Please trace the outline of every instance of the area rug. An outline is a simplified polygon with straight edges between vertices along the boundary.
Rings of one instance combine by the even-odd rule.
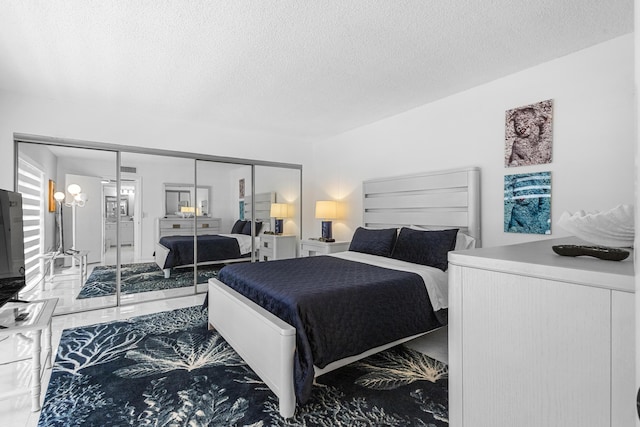
[[[398,346],[317,378],[310,400],[297,408],[294,417],[286,420],[279,415],[277,398],[225,341],[215,332],[206,329],[206,308],[192,307],[130,319],[64,330],[61,339],[39,420],[39,426],[279,426],[448,426],[448,387],[447,366],[404,346]]]
[[[172,269],[170,278],[165,278],[162,270],[154,263],[136,263],[134,264],[122,264],[121,269],[121,293],[128,294],[184,287],[193,286],[193,268]],[[116,265],[96,266],[91,273],[82,288],[77,298],[80,299],[115,295],[116,283]],[[210,277],[215,277],[223,265],[198,266],[198,283],[206,283]]]

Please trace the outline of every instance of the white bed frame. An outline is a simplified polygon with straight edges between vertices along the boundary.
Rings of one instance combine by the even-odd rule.
[[[364,226],[382,228],[416,225],[438,228],[459,228],[475,238],[478,246],[480,242],[480,172],[477,167],[410,175],[365,181],[363,185]],[[285,419],[294,416],[296,403],[293,379],[293,361],[296,341],[295,328],[280,319],[216,279],[209,279],[209,328],[217,330],[222,336],[279,398],[279,412]],[[367,351],[361,354],[334,362],[322,369],[315,368],[315,377],[424,334],[417,334]]]
[[[255,204],[255,215],[258,221],[269,224],[268,229],[271,228],[270,208],[272,203],[276,201],[276,192],[256,193],[254,203],[251,196],[246,196],[244,200],[244,219],[249,221],[252,217],[252,209]],[[171,268],[163,268],[165,264],[166,259],[170,252],[168,248],[158,242],[155,245],[154,259],[156,263],[163,271],[165,278],[170,278]],[[199,266],[217,264],[222,264],[251,261],[251,257],[244,257],[225,260],[217,260],[198,263]],[[194,264],[175,266],[174,268],[181,268],[194,267]],[[256,244],[254,251],[260,246]],[[197,257],[197,247],[194,256]]]

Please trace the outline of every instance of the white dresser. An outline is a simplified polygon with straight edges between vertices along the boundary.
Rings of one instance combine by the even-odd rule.
[[[631,426],[635,424],[635,394],[634,281],[633,252],[625,262],[606,261],[588,257],[561,257],[552,252],[551,245],[585,243],[569,238],[449,253],[449,420],[451,426],[484,427],[543,426],[576,427]]]
[[[194,235],[194,218],[158,218],[158,241],[161,237],[177,235]],[[219,234],[221,218],[197,217],[197,235]]]

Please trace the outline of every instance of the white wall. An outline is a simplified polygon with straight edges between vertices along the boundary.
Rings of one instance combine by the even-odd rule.
[[[634,134],[633,35],[627,35],[568,56],[529,69],[321,142],[314,143],[312,152],[303,141],[289,141],[270,135],[223,131],[203,123],[176,121],[169,117],[151,117],[123,106],[57,104],[45,99],[27,98],[7,93],[0,95],[0,146],[9,152],[15,132],[227,156],[279,161],[303,164],[303,233],[305,237],[319,235],[320,223],[313,218],[313,201],[328,197],[346,200],[346,217],[334,224],[334,237],[348,239],[361,221],[361,183],[364,179],[467,166],[479,166],[482,170],[482,215],[483,241],[485,246],[514,243],[541,237],[503,233],[502,181],[505,174],[549,170],[553,173],[552,218],[555,222],[563,210],[606,210],[619,203],[634,203],[633,182]],[[504,169],[503,164],[504,110],[544,100],[554,99],[554,137],[553,162],[548,165]],[[0,156],[0,188],[13,188],[13,155]],[[554,226],[553,237],[565,235],[562,230]]]
[[[290,140],[273,134],[225,130],[205,123],[179,121],[169,117],[151,116],[125,105],[83,105],[70,102],[58,103],[42,98],[27,97],[3,91],[0,95],[0,147],[6,155],[0,156],[0,188],[13,188],[13,133],[20,133],[150,148],[162,149],[211,155],[301,164],[308,161],[309,145],[297,140]]]
[[[526,70],[318,143],[314,143],[312,180],[307,180],[304,191],[315,196],[305,200],[304,237],[319,235],[320,224],[313,217],[313,200],[331,198],[345,201],[346,217],[334,223],[334,238],[349,239],[356,227],[362,223],[362,203],[361,184],[363,180],[404,174],[472,166],[481,167],[482,229],[484,247],[539,239],[545,236],[503,233],[503,175],[541,171],[552,171],[552,237],[567,236],[555,223],[564,210],[607,210],[621,203],[634,204],[634,173],[635,129],[633,64],[634,52],[633,35],[628,35]],[[505,168],[503,162],[505,110],[537,102],[547,99],[554,99],[553,160],[551,164],[512,168]]]

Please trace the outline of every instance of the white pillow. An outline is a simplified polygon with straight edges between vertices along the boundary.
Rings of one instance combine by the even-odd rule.
[[[469,235],[464,233],[459,230],[457,234],[456,241],[456,245],[454,250],[460,250],[471,249],[475,248],[476,243],[476,239]]]
[[[469,235],[459,230],[456,237],[456,242],[454,250],[463,250],[475,248],[476,239]],[[441,229],[412,225],[408,227],[415,230],[433,231],[437,230],[441,230]]]

